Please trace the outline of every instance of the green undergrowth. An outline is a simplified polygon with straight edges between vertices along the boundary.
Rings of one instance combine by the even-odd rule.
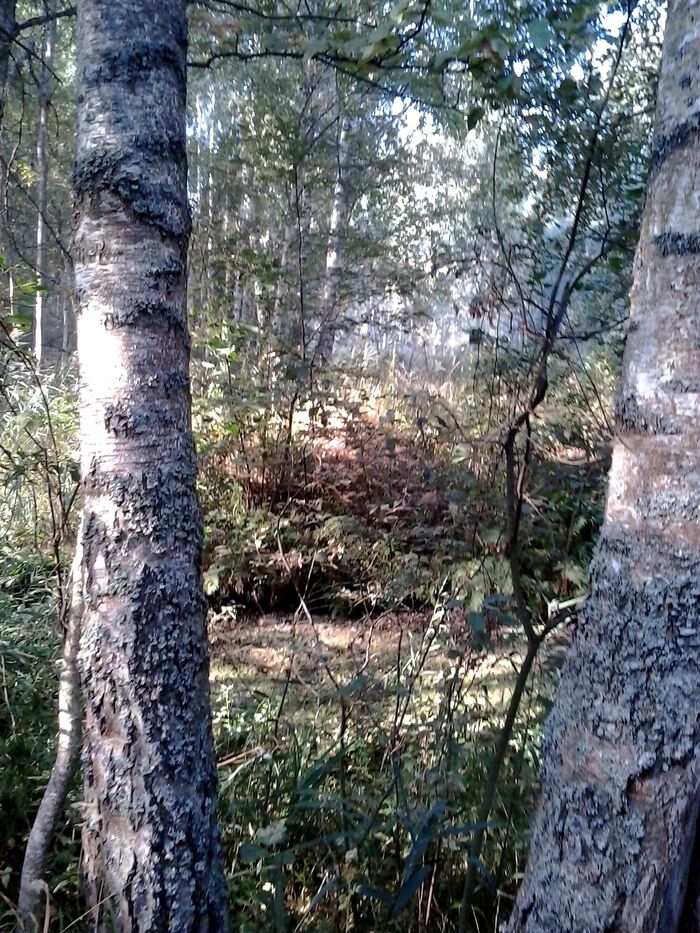
[[[204,580],[210,603],[214,724],[220,780],[220,817],[234,931],[453,931],[486,776],[523,654],[522,633],[517,623],[505,537],[502,425],[508,416],[507,392],[493,397],[500,410],[489,414],[475,381],[462,372],[441,383],[392,372],[391,378],[335,372],[310,385],[300,384],[259,359],[231,380],[194,383],[201,500],[205,524]],[[44,494],[44,460],[29,447],[5,465],[3,511],[11,535],[0,550],[0,893],[5,910],[0,929],[12,929],[23,847],[53,760],[59,632],[56,622],[56,570]],[[554,373],[548,401],[533,423],[521,524],[521,580],[533,617],[542,623],[552,602],[581,595],[600,516],[606,462],[604,412],[586,414],[576,378]],[[537,791],[538,744],[565,638],[557,633],[543,648],[518,713],[486,832],[471,920],[476,931],[494,930],[507,915],[524,865],[529,817]],[[51,851],[48,891],[50,930],[81,929],[84,919],[79,866],[79,781],[77,776]],[[55,452],[53,502],[71,501],[73,477],[70,420]],[[13,413],[2,428],[11,436],[22,428]],[[67,534],[61,553],[62,565],[70,560]],[[598,385],[611,382],[603,362]]]
[[[248,632],[244,620],[230,622],[231,629],[246,633],[247,647],[234,649],[224,635],[215,640],[214,711],[220,778],[220,808],[234,925],[236,931],[333,930],[453,930],[471,835],[491,755],[522,656],[522,645],[514,635],[501,639],[498,645],[477,646],[467,624],[450,610],[388,616],[376,630],[359,624],[267,618]],[[526,829],[536,789],[537,746],[542,718],[549,706],[559,654],[554,649],[542,657],[523,702],[509,747],[479,869],[481,881],[474,907],[474,929],[494,929],[494,917],[506,918],[524,861]],[[219,633],[226,627],[219,616]]]
[[[56,618],[55,600],[46,564],[31,552],[11,552],[8,547],[0,547],[0,814],[0,930],[15,930],[14,910],[25,843],[53,763],[56,732],[58,669],[61,641]],[[51,929],[60,930],[81,912],[78,865],[79,847],[76,804],[78,789],[76,779],[51,845],[48,867]]]
[[[215,723],[222,789],[221,813],[231,898],[237,931],[455,930],[471,842],[490,764],[524,652],[508,554],[503,434],[525,373],[520,362],[504,361],[498,386],[466,366],[440,381],[394,371],[386,377],[329,372],[321,383],[274,365],[275,357],[246,356],[247,331],[241,346],[224,348],[229,373],[237,367],[249,377],[216,381],[217,362],[211,362],[209,395],[200,398],[195,413],[202,469],[200,483],[206,535],[205,584],[211,603],[215,659]],[[516,449],[522,496],[518,545],[520,581],[533,619],[544,625],[559,603],[585,593],[587,567],[599,526],[607,462],[607,414],[615,364],[591,355],[585,374],[555,361],[546,403],[530,421],[529,446]],[[479,882],[469,919],[475,931],[494,930],[507,917],[525,860],[528,823],[537,790],[537,748],[565,639],[555,633],[542,649],[521,704],[502,767],[478,870]],[[592,401],[581,380],[594,377],[599,390]]]
[[[446,596],[478,612],[485,597],[510,594],[511,584],[506,549],[505,480],[500,427],[488,425],[472,391],[459,396],[428,386],[419,391],[399,381],[385,389],[374,383],[359,389],[343,380],[307,393],[304,403],[289,386],[278,388],[281,396],[250,410],[236,408],[236,399],[209,400],[197,416],[202,465],[200,488],[206,528],[205,587],[214,606],[231,602],[261,610],[295,611],[301,597],[312,611],[359,617],[389,609],[431,607]],[[572,379],[561,377],[550,403],[533,423],[520,535],[524,584],[538,614],[549,601],[581,593],[599,524],[607,461],[604,413],[571,420],[570,409],[581,402]]]

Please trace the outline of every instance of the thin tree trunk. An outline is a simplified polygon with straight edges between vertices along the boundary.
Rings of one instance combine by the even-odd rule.
[[[289,286],[288,267],[290,250],[292,245],[294,231],[290,220],[285,217],[281,244],[279,254],[278,273],[268,325],[271,331],[285,338],[288,336],[284,326],[290,322],[286,307],[283,307],[283,300],[288,300]]]
[[[0,127],[2,124],[4,115],[11,46],[17,35],[16,9],[16,0],[0,0]]]
[[[74,270],[71,262],[65,260],[61,289],[62,320],[61,353],[61,367],[67,369],[69,365],[73,344],[72,334],[75,320],[75,303]]]
[[[81,715],[80,688],[77,665],[82,607],[82,553],[79,536],[71,574],[71,602],[64,642],[62,665],[59,681],[58,708],[58,722],[59,728],[55,761],[27,842],[21,876],[18,906],[21,928],[28,931],[38,929],[43,911],[41,901],[42,884],[49,844],[64,805],[69,782],[76,764],[80,747]]]
[[[11,47],[16,36],[17,28],[15,10],[15,0],[0,0],[0,131],[3,127],[9,69]],[[7,169],[4,154],[0,152],[0,238],[1,236],[0,248],[7,260],[10,252],[10,240],[7,210]],[[7,297],[9,314],[14,314],[14,287],[11,265],[8,272],[8,293]]]
[[[38,370],[42,368],[45,333],[44,309],[45,301],[44,290],[46,283],[45,219],[48,203],[48,175],[47,142],[48,115],[51,95],[53,54],[56,36],[56,19],[52,18],[46,28],[46,37],[44,45],[39,88],[39,106],[37,127],[36,158],[38,181],[36,239],[36,254],[37,290],[35,298],[34,349],[36,365]],[[51,4],[46,12],[53,13],[55,4]]]
[[[205,229],[203,247],[203,266],[201,280],[202,284],[201,305],[202,309],[208,309],[210,302],[210,283],[214,274],[212,259],[212,249],[213,241],[212,230],[214,214],[214,189],[213,164],[216,142],[214,121],[216,112],[216,97],[214,93],[210,113],[210,123],[207,142],[207,166],[205,195],[202,209],[205,215]]]
[[[347,167],[348,149],[348,134],[345,120],[341,117],[338,131],[336,176],[333,193],[326,259],[324,282],[321,303],[321,313],[317,349],[318,363],[324,367],[330,363],[334,347],[337,310],[338,288],[342,270],[341,239],[347,219],[347,185],[345,177]]]
[[[657,125],[647,201],[636,262],[630,326],[617,409],[617,430],[604,527],[594,560],[585,617],[567,661],[543,746],[542,796],[533,833],[528,866],[508,930],[541,933],[568,930],[673,933],[681,927],[700,803],[700,735],[698,696],[700,689],[700,345],[697,334],[700,317],[700,139],[698,132],[700,88],[700,3],[696,0],[670,0],[662,61]]]
[[[215,771],[210,713],[204,601],[201,584],[202,521],[195,491],[196,465],[191,428],[186,307],[186,258],[190,227],[186,182],[185,109],[187,32],[184,0],[83,0],[78,6],[78,133],[75,175],[76,197],[75,276],[78,307],[81,463],[84,485],[83,579],[85,599],[79,662],[85,708],[83,849],[91,929],[130,931],[225,931],[225,888],[215,812]]]
[[[246,323],[257,323],[254,283],[250,271],[250,261],[249,254],[254,247],[253,228],[255,221],[255,204],[252,194],[254,170],[250,164],[244,162],[241,166],[241,194],[236,225],[239,242],[239,268],[234,290],[233,302],[237,320]]]

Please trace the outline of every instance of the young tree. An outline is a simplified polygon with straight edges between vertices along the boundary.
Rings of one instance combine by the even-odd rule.
[[[687,920],[687,929],[697,929],[699,915],[687,896],[688,880],[700,870],[693,850],[700,799],[700,729],[697,698],[700,681],[700,538],[697,531],[700,512],[700,348],[697,331],[700,308],[700,259],[698,253],[700,222],[700,73],[699,3],[695,0],[670,0],[662,61],[656,131],[646,207],[636,262],[630,325],[616,415],[617,430],[604,527],[592,568],[586,613],[566,664],[544,742],[543,791],[531,844],[530,858],[510,927],[510,931],[675,931]]]
[[[191,428],[186,307],[186,257],[190,230],[185,142],[186,51],[185,0],[82,0],[77,9],[78,119],[75,176],[76,213],[75,257],[80,375],[80,440],[84,488],[83,573],[84,608],[79,662],[85,707],[83,846],[88,900],[95,929],[197,931],[226,929],[223,873],[215,816],[215,775],[210,717],[205,612],[200,576],[202,525],[195,489],[196,467]]]

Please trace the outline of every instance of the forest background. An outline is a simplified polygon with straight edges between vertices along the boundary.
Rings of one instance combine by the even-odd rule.
[[[477,930],[494,930],[508,915],[527,852],[527,828],[535,796],[540,731],[586,587],[587,566],[601,520],[612,407],[649,156],[663,15],[658,3],[509,2],[357,4],[253,5],[213,1],[191,5],[188,138],[193,235],[188,266],[193,418],[199,457],[222,831],[232,915],[238,930],[450,930],[462,915]],[[17,4],[18,35],[9,58],[0,141],[0,238],[3,257],[0,375],[0,735],[0,888],[10,929],[24,844],[54,757],[56,666],[70,601],[69,581],[79,505],[71,222],[75,55],[74,18],[48,1]],[[46,903],[53,929],[79,928],[84,912],[79,869],[80,788],[76,779],[52,848]],[[537,651],[529,651],[528,625],[537,628]]]

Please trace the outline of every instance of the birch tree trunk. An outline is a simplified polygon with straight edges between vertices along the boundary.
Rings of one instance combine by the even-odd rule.
[[[287,308],[283,307],[283,300],[290,293],[289,272],[288,268],[292,243],[294,236],[294,232],[291,220],[284,216],[282,239],[279,251],[278,272],[270,315],[269,327],[271,331],[277,332],[286,337],[285,328],[290,318]]]
[[[36,256],[37,288],[35,299],[34,338],[34,351],[37,370],[42,368],[46,326],[44,315],[45,306],[44,293],[47,278],[46,261],[46,240],[45,220],[48,204],[48,177],[47,136],[49,107],[51,98],[53,54],[56,37],[56,19],[52,18],[46,27],[39,86],[39,104],[36,149],[36,160],[38,180],[36,240]],[[51,3],[47,8],[47,14],[55,13],[55,4]]]
[[[617,430],[604,527],[592,567],[586,615],[567,659],[543,746],[542,797],[533,832],[529,861],[509,930],[537,933],[611,931],[672,933],[681,928],[698,931],[700,918],[687,900],[688,880],[700,872],[693,850],[700,798],[700,195],[700,0],[670,0],[662,61],[656,133],[647,200],[635,268],[630,325],[616,415]]]
[[[237,321],[247,323],[258,323],[253,278],[250,273],[248,253],[254,248],[254,229],[256,210],[255,202],[251,194],[254,176],[254,167],[248,163],[242,163],[240,168],[241,176],[241,196],[237,215],[236,230],[239,241],[239,253],[245,257],[243,263],[239,263],[239,269],[233,293],[233,304]]]
[[[186,257],[190,228],[186,183],[185,112],[187,37],[184,0],[81,0],[77,7],[78,123],[75,180],[76,211],[75,258],[80,376],[80,442],[84,486],[83,579],[84,610],[79,661],[85,710],[84,864],[91,929],[129,931],[220,931],[226,929],[222,862],[215,818],[215,772],[210,718],[205,613],[200,574],[202,523],[195,491],[195,459],[191,429],[186,308]]]
[[[317,348],[318,361],[321,366],[327,366],[331,361],[335,340],[338,294],[338,289],[342,272],[341,240],[347,220],[347,185],[345,177],[348,155],[348,132],[345,119],[341,116],[339,122],[337,145],[337,161],[336,176],[333,193],[326,258],[324,282],[321,298],[319,333]]]

